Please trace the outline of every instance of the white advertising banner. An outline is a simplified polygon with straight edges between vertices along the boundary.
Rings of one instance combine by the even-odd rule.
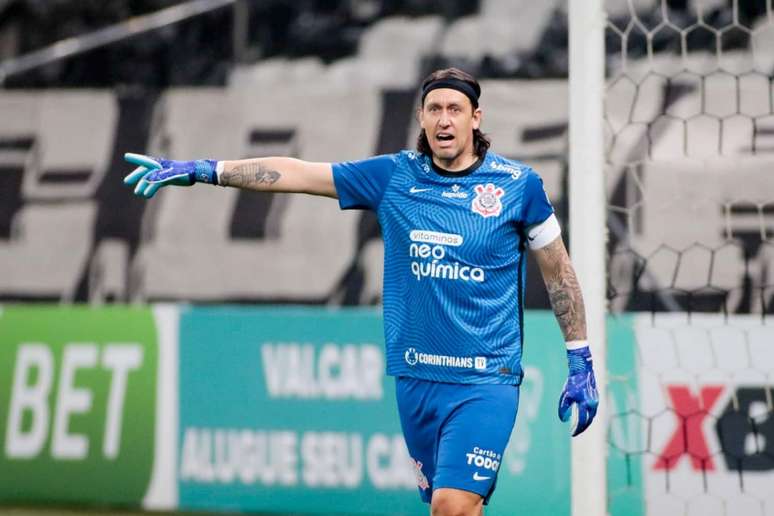
[[[774,514],[774,420],[772,409],[772,383],[774,379],[774,325],[757,316],[730,316],[699,314],[664,314],[655,316],[638,316],[635,321],[642,429],[644,455],[643,466],[645,512],[649,515],[694,514],[706,516],[733,514],[749,516]]]

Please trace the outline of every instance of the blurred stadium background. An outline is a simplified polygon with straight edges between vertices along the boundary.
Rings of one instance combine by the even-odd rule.
[[[0,0],[0,302],[0,501],[2,514],[60,514],[51,505],[100,512],[105,508],[289,513],[425,514],[413,490],[413,474],[401,446],[388,379],[368,375],[379,362],[382,244],[376,220],[371,213],[343,213],[329,200],[200,187],[166,191],[150,202],[134,198],[120,181],[129,170],[121,155],[130,150],[175,158],[230,158],[279,154],[335,162],[414,147],[418,82],[435,67],[458,66],[475,74],[483,84],[484,127],[498,153],[524,161],[538,170],[565,229],[570,227],[568,203],[568,15],[566,2],[517,0]],[[607,217],[606,221],[608,335],[607,500],[610,514],[774,516],[774,329],[774,11],[771,0],[607,0],[605,40],[604,143]],[[539,275],[530,262],[528,273],[526,379],[522,406],[491,514],[570,514],[569,439],[552,414],[563,372],[560,340]]]

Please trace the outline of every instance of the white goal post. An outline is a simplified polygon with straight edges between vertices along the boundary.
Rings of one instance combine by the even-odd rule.
[[[606,279],[605,248],[607,240],[606,223],[606,202],[604,172],[603,96],[605,89],[605,58],[604,41],[605,17],[602,0],[569,0],[569,21],[569,199],[570,253],[584,295],[589,339],[593,354],[595,371],[600,397],[600,405],[594,424],[581,435],[572,439],[571,478],[571,511],[573,516],[605,516],[607,512],[606,431],[607,427],[606,386],[606,339],[605,324],[606,302]]]

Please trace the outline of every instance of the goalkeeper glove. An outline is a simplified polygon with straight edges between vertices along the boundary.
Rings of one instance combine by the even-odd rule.
[[[218,161],[210,160],[184,161],[175,161],[151,157],[139,154],[126,153],[123,158],[128,162],[138,167],[124,178],[124,183],[128,185],[135,185],[134,194],[150,199],[159,188],[170,185],[179,186],[190,186],[197,182],[201,182],[218,185],[216,169]]]
[[[569,370],[568,377],[559,400],[558,413],[560,420],[564,422],[568,422],[574,403],[577,410],[577,418],[572,429],[572,437],[576,436],[583,432],[592,422],[596,414],[599,401],[590,350],[588,346],[577,349],[567,350]]]

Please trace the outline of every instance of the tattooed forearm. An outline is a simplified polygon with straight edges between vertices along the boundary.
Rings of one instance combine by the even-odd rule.
[[[261,187],[267,187],[274,184],[282,177],[279,171],[257,162],[238,165],[227,171],[224,170],[219,177],[220,184],[224,186],[230,186],[242,188],[250,188],[258,190],[265,189]]]
[[[550,266],[543,271],[549,298],[554,312],[566,341],[587,339],[586,331],[585,308],[581,291],[576,275],[563,244],[559,238],[557,241],[540,250],[545,253],[543,258]]]

